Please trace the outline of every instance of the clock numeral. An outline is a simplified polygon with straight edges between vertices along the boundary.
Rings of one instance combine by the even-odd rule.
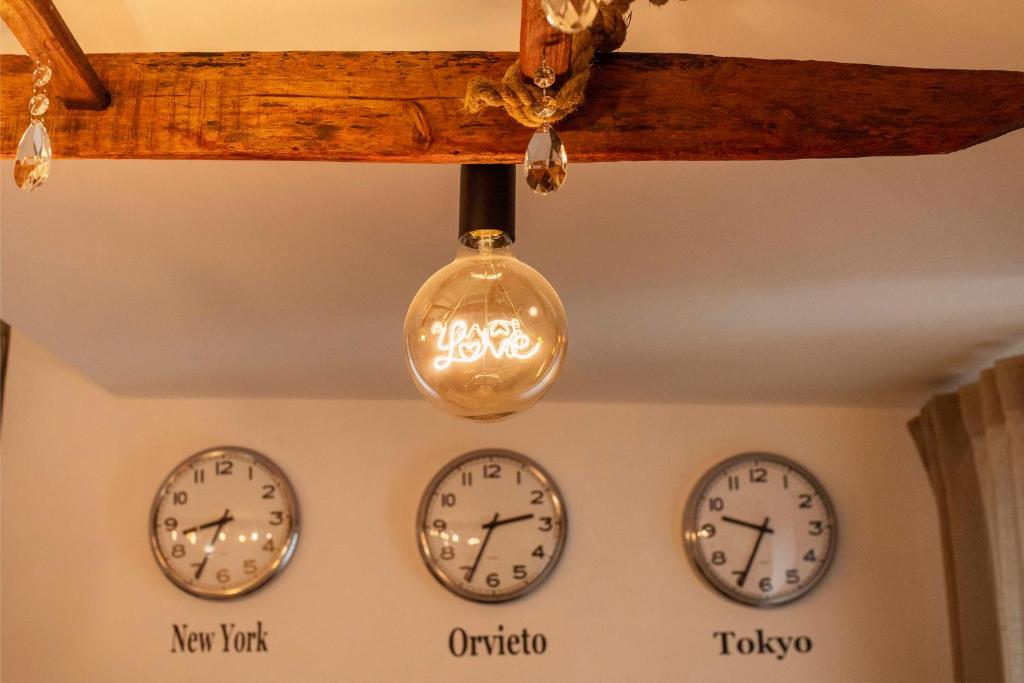
[[[535,505],[539,505],[543,504],[544,494],[543,490],[531,490],[531,504]]]
[[[516,472],[516,484],[519,485],[522,483],[522,473],[519,469]]]
[[[749,477],[751,482],[756,483],[767,483],[767,469],[758,467],[749,469]]]
[[[253,479],[253,468],[250,464],[250,466],[248,466],[248,479],[251,480]]]
[[[472,472],[466,471],[461,472],[461,482],[462,486],[472,486],[473,481]]]
[[[447,527],[446,522],[442,519],[436,519],[432,522],[432,526],[436,529],[440,531],[444,531]]]
[[[514,565],[513,570],[513,578],[517,580],[521,580],[527,578],[527,573],[525,565]]]
[[[468,582],[470,581],[473,570],[473,566],[460,566],[459,569],[464,571],[464,580]]]
[[[495,463],[489,464],[483,464],[483,478],[500,478],[501,466]]]
[[[709,499],[709,509],[713,512],[718,511],[722,511],[724,508],[724,499],[720,497],[713,497]]]
[[[243,567],[243,572],[246,574],[255,574],[257,571],[257,567],[255,559],[249,559],[245,561]]]
[[[728,490],[738,490],[740,487],[740,480],[739,476],[735,475],[729,475],[728,478]]]
[[[193,471],[194,483],[199,484],[204,483],[205,479],[205,470],[201,469],[197,469]]]
[[[746,575],[744,571],[734,570],[730,573],[736,575],[736,584],[741,587],[743,587],[745,581]]]
[[[172,548],[172,557],[177,558],[181,558],[185,556],[186,552],[185,548],[183,544],[175,544]]]
[[[275,552],[274,542],[273,544],[273,538],[269,538],[266,542],[262,547],[262,550],[269,552]]]
[[[170,531],[176,529],[178,525],[177,518],[169,517],[164,520],[164,526],[166,530]]]
[[[539,517],[541,523],[538,529],[543,532],[550,531],[553,527],[553,517]]]
[[[486,584],[492,588],[496,588],[500,586],[500,581],[499,577],[497,573],[489,573],[486,578]]]
[[[215,463],[215,475],[230,475],[233,471],[233,467],[234,463],[229,460],[222,460]]]
[[[725,553],[722,551],[713,551],[711,558],[711,563],[715,565],[724,565],[727,561]]]
[[[186,491],[175,491],[172,497],[172,501],[174,505],[183,505],[187,504],[188,496]]]
[[[788,489],[788,475],[784,473],[783,477],[783,481],[784,489]]]
[[[262,486],[263,492],[262,499],[274,499],[276,487],[270,484],[266,484]]]
[[[270,512],[271,518],[269,524],[274,526],[283,524],[284,518],[284,512],[276,510]]]
[[[759,581],[758,586],[762,592],[766,593],[771,592],[773,588],[770,577],[764,577]]]
[[[538,545],[531,554],[532,556],[536,557],[541,558],[545,557],[544,549],[542,545]]]
[[[817,561],[817,557],[813,548],[809,550],[805,554],[802,559],[805,561],[811,562],[813,563]]]
[[[443,546],[440,552],[440,556],[442,560],[450,561],[450,560],[454,559],[455,554],[453,546]]]
[[[786,571],[786,584],[795,584],[799,583],[800,579],[799,574],[797,569],[790,569]]]
[[[226,583],[230,581],[230,575],[228,569],[222,567],[216,574],[216,580],[220,583]]]
[[[805,509],[810,509],[812,506],[812,496],[809,494],[799,494],[800,504],[799,502],[799,507]]]
[[[709,523],[702,526],[701,530],[698,532],[698,536],[707,539],[713,538],[716,533],[716,529],[714,525]]]
[[[809,523],[810,529],[808,533],[813,536],[820,536],[823,532],[823,522],[818,520],[810,520]]]
[[[441,503],[442,507],[454,507],[456,503],[456,494],[448,492],[441,495]]]

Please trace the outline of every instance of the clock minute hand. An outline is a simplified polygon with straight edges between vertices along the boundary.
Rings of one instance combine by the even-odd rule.
[[[767,523],[763,526],[740,520],[724,515],[720,518],[726,522],[747,527],[759,531],[763,530],[766,533],[774,533],[773,529],[767,527]]]
[[[209,558],[213,551],[213,547],[219,538],[220,532],[224,525],[233,519],[229,514],[229,510],[226,509],[221,519],[217,521],[215,530],[210,544],[206,547],[203,560],[198,567],[195,576],[196,581],[200,578]]]
[[[481,544],[477,555],[473,564],[466,576],[467,583],[471,583],[481,559],[485,548],[493,531],[500,514],[496,512],[491,522],[482,525],[487,531]]]
[[[747,578],[753,562],[762,540],[768,528],[769,518],[765,518],[764,523],[759,528],[760,530],[756,541],[752,551],[742,575],[736,583],[742,588],[744,585]]]
[[[533,518],[535,514],[531,513],[529,514],[525,514],[505,519],[499,520],[496,518],[490,522],[483,525],[483,528],[492,529],[497,526],[522,521]]]

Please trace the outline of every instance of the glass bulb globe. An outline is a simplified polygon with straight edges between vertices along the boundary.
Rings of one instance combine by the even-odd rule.
[[[495,421],[526,410],[548,391],[558,374],[566,352],[567,324],[564,309],[556,291],[540,273],[517,259],[511,252],[511,240],[498,230],[478,230],[464,235],[454,261],[433,274],[418,291],[407,313],[404,328],[408,366],[416,386],[433,405],[450,414],[478,421]]]

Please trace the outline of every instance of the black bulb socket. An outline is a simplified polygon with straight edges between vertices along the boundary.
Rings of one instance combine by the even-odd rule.
[[[506,234],[511,242],[515,240],[515,172],[516,166],[507,164],[462,164],[460,176],[460,200],[459,233],[460,241],[466,234],[496,230]]]

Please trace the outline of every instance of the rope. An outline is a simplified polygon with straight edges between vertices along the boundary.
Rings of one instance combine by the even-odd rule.
[[[463,104],[463,109],[469,113],[477,113],[488,107],[503,107],[511,117],[526,127],[535,128],[560,121],[584,103],[586,87],[590,77],[593,59],[596,52],[610,52],[619,48],[624,42],[629,21],[627,13],[633,0],[608,0],[599,4],[599,11],[590,27],[573,38],[568,77],[554,96],[556,110],[551,117],[539,117],[534,109],[543,92],[534,84],[526,82],[521,76],[518,59],[507,69],[500,81],[476,76],[468,82]],[[665,5],[669,0],[648,0],[655,5]]]

